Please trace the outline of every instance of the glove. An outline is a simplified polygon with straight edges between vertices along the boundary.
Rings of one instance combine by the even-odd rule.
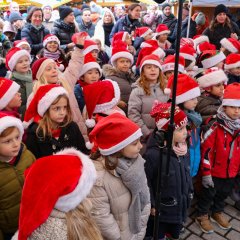
[[[214,188],[214,183],[212,179],[212,176],[210,175],[206,175],[208,176],[203,176],[202,179],[202,184],[205,188],[209,188],[210,187]]]

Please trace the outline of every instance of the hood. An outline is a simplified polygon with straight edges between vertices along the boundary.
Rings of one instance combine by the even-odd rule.
[[[72,7],[73,11],[75,17],[76,19],[76,17],[81,15],[81,11],[77,8],[73,8]]]
[[[102,68],[103,74],[105,77],[106,77],[114,75],[116,75],[116,70],[113,66],[109,64],[105,64],[105,66],[104,64]]]

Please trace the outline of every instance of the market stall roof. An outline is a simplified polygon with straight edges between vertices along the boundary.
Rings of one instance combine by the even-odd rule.
[[[8,7],[11,1],[7,0],[0,0],[0,6],[1,8],[6,7]],[[20,5],[22,5],[29,6],[29,2],[31,1],[28,0],[15,0],[15,2],[16,2]]]
[[[71,0],[30,0],[31,4],[32,5],[42,7],[44,5],[48,4],[52,6],[52,8],[56,8],[64,4],[71,2]]]
[[[157,3],[153,0],[137,0],[140,2],[150,5],[156,5]]]
[[[240,0],[193,0],[192,2],[193,6],[197,6],[210,7],[214,7],[220,4],[223,4],[229,7],[240,7]]]

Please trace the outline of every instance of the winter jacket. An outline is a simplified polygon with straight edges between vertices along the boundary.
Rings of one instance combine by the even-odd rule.
[[[202,34],[208,36],[209,40],[209,42],[215,45],[216,45],[217,49],[220,49],[221,47],[220,41],[224,38],[230,38],[231,34],[232,33],[236,33],[240,38],[240,30],[235,22],[231,21],[230,23],[231,25],[231,29],[225,24],[226,25],[219,24],[212,30],[211,31],[208,27]]]
[[[20,205],[22,190],[24,182],[24,171],[36,160],[32,153],[28,150],[24,144],[22,144],[21,148],[14,164],[12,165],[4,162],[0,162],[0,193],[1,191],[0,198],[0,239],[2,240],[1,236],[1,232],[6,234],[7,233],[14,233],[18,228],[19,213]]]
[[[104,165],[104,161],[101,157],[97,160],[94,163],[97,173],[97,179],[94,186],[91,191],[89,195],[89,199],[91,200],[93,206],[92,211],[92,215],[96,222],[100,230],[102,235],[105,240],[117,240],[121,239],[123,240],[127,239],[136,240],[142,240],[145,234],[147,221],[149,216],[150,210],[150,204],[146,205],[142,212],[141,221],[142,229],[140,233],[134,235],[130,232],[129,225],[129,218],[128,211],[131,201],[131,195],[130,191],[126,188],[118,174],[114,171],[107,171]]]
[[[90,37],[93,37],[95,29],[95,24],[94,24],[91,22],[90,22],[87,24],[84,23],[81,17],[80,21],[79,25],[78,23],[79,29],[81,31],[83,31],[88,33]]]
[[[75,8],[72,8],[75,18],[76,21],[79,25],[81,21],[81,14],[82,14],[80,9],[73,7]]]
[[[164,187],[161,190],[160,220],[160,222],[178,224],[182,224],[186,220],[188,207],[190,207],[190,203],[192,196],[193,189],[192,185],[192,181],[190,175],[189,157],[189,153],[183,156],[177,157],[175,153],[171,151],[169,170],[168,184],[166,188],[166,183],[162,183]],[[155,138],[155,133],[153,133],[150,138],[148,142],[146,151],[143,157],[146,160],[145,165],[145,169],[151,196],[151,202],[152,208],[156,208],[156,196],[157,184],[158,168],[160,161],[160,153],[159,148],[157,142]],[[167,156],[167,149],[164,147],[162,155],[162,164],[164,170],[166,166]],[[162,172],[162,177],[165,175],[163,170]],[[165,206],[170,205],[172,206]]]
[[[235,82],[240,83],[240,76],[238,76],[228,73],[227,78],[228,76],[228,82],[227,83],[228,85],[234,83]]]
[[[44,27],[44,25],[41,26],[40,29],[36,29],[32,24],[28,23],[23,27],[23,28],[21,32],[21,37],[22,39],[26,38],[31,47],[31,53],[32,55],[36,55],[40,49],[41,50],[43,47],[43,40],[46,35],[50,33],[49,30]]]
[[[211,127],[204,135],[201,147],[201,171],[203,176],[210,175],[214,177],[221,178],[234,178],[239,173],[240,169],[240,131],[232,131],[225,125],[223,121],[217,118],[217,120]]]
[[[208,16],[204,15],[206,20],[205,19],[205,24],[203,25],[196,25],[197,31],[196,35],[202,35],[203,31],[208,27],[209,27],[209,21]],[[196,17],[198,16],[199,12],[195,12],[197,13],[193,14],[192,19],[194,21],[196,21]]]
[[[82,86],[81,88],[80,84],[76,84],[74,88],[74,94],[76,98],[79,108],[82,114],[85,104],[85,102],[83,92]]]
[[[158,24],[158,20],[159,16],[155,13],[148,13],[144,15],[143,18],[143,23],[149,27],[153,30],[154,33],[156,29]]]
[[[167,25],[168,29],[169,27],[170,33],[170,34],[174,31],[175,27],[176,25],[177,27],[177,18],[172,14],[168,15],[170,16],[166,16],[163,14],[161,15],[159,15],[158,20],[157,19],[158,24],[163,24]]]
[[[87,150],[85,146],[85,142],[83,137],[76,123],[74,122],[70,122],[66,127],[62,127],[61,130],[60,136],[57,140],[53,137],[47,136],[46,135],[45,140],[40,132],[37,137],[36,131],[38,127],[38,123],[33,123],[28,127],[27,131],[27,135],[26,144],[29,150],[34,154],[36,158],[52,155],[57,152],[64,149],[64,148],[73,147],[87,154]]]
[[[155,121],[150,115],[154,101],[157,100],[161,102],[167,102],[169,97],[163,93],[159,86],[159,83],[153,84],[150,85],[151,93],[151,95],[146,95],[142,87],[138,86],[138,81],[132,85],[133,90],[131,92],[128,104],[128,116],[131,120],[137,124],[138,124],[142,131],[143,135],[143,137],[147,137],[153,131],[156,126]]]

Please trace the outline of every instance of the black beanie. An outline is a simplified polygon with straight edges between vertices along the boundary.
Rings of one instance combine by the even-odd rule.
[[[217,5],[214,11],[214,16],[215,18],[218,14],[222,13],[226,13],[227,15],[228,11],[228,10],[226,6],[222,4],[218,5]]]
[[[59,6],[59,11],[60,19],[63,20],[65,20],[63,19],[69,15],[69,14],[73,12],[72,8],[67,6],[61,6],[60,8]]]
[[[163,5],[162,3],[162,11],[167,7],[172,7],[172,5],[168,3],[164,3]]]

